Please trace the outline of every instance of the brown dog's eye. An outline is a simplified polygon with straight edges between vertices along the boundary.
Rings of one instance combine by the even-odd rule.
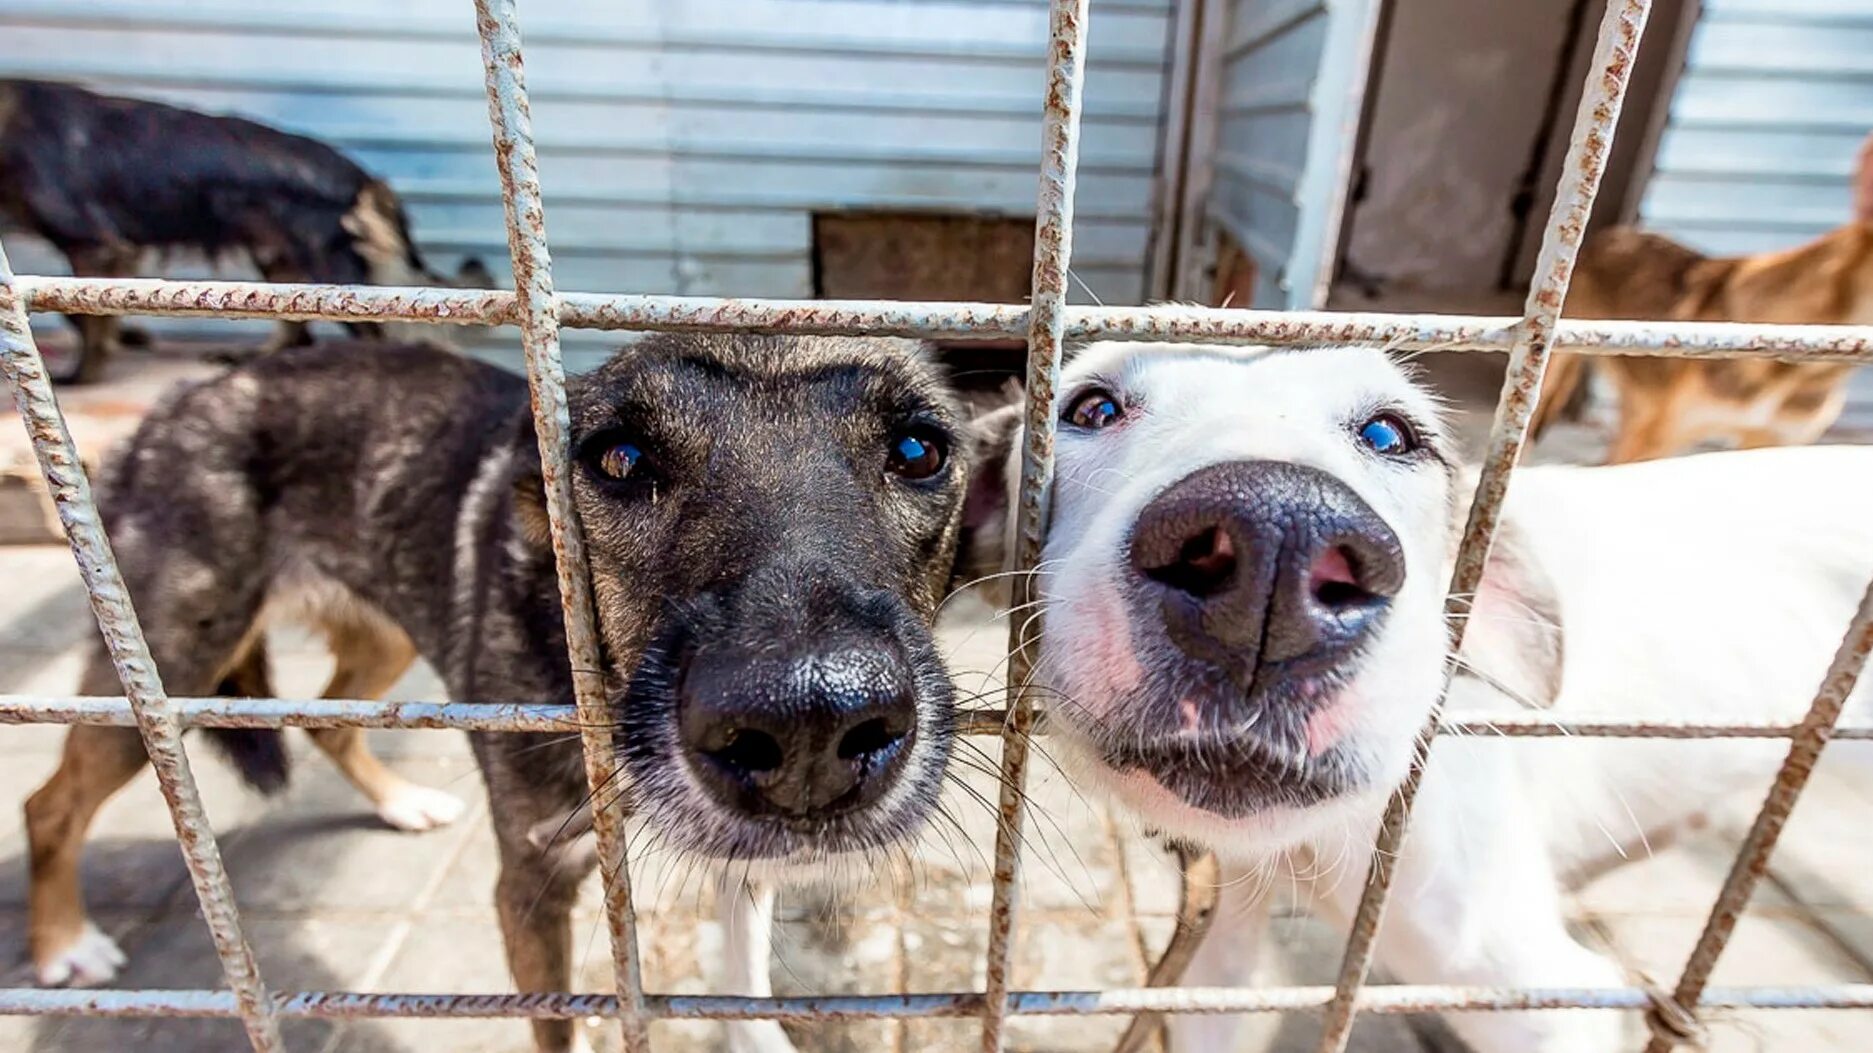
[[[620,441],[610,444],[601,450],[595,462],[599,470],[605,475],[616,480],[626,479],[642,457],[642,451],[633,443]]]
[[[937,436],[927,431],[916,431],[902,434],[895,438],[891,445],[887,466],[891,473],[906,479],[921,480],[934,477],[943,469],[946,459],[943,444]]]
[[[1101,389],[1094,389],[1081,395],[1072,403],[1064,417],[1067,422],[1077,427],[1089,430],[1100,430],[1117,423],[1123,416],[1123,409],[1116,397]]]

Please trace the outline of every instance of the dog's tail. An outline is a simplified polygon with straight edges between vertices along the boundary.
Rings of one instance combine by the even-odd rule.
[[[210,728],[205,731],[209,739],[236,769],[245,782],[261,793],[270,795],[282,791],[289,783],[290,765],[280,730],[256,728]],[[215,694],[221,697],[272,697],[264,640],[249,648],[217,686]]]

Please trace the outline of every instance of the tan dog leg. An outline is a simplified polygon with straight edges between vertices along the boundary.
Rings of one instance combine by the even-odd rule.
[[[590,868],[558,868],[527,847],[501,844],[502,863],[496,889],[496,900],[509,966],[519,992],[565,991],[571,989],[572,935],[570,917],[580,881]],[[577,1020],[533,1020],[532,1025],[537,1053],[583,1053],[591,1048]]]
[[[100,806],[141,771],[147,760],[139,733],[129,727],[74,726],[66,737],[59,769],[24,805],[25,821],[30,850],[29,911],[29,947],[38,981],[45,985],[92,985],[110,980],[124,960],[122,952],[87,917],[80,888],[79,862],[87,830]]]
[[[360,727],[308,729],[315,744],[372,804],[380,818],[395,829],[416,832],[447,825],[459,817],[464,807],[459,799],[441,791],[411,783],[387,768],[369,750]],[[327,636],[337,664],[323,697],[330,699],[379,699],[407,671],[417,655],[407,636],[390,626],[345,622],[327,625]]]

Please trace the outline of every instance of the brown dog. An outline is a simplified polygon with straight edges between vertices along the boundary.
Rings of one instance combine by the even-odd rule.
[[[861,872],[919,833],[935,807],[953,736],[954,695],[930,628],[956,565],[971,455],[961,409],[927,356],[906,342],[856,338],[655,335],[569,382],[573,488],[589,556],[618,771],[633,814],[672,853],[775,883],[846,867]],[[375,698],[419,655],[437,669],[452,699],[569,702],[573,694],[527,385],[518,375],[437,348],[358,343],[283,350],[181,391],[147,418],[101,487],[103,514],[157,666],[175,695],[267,694],[263,628],[284,622],[325,628],[340,669],[326,694]],[[496,900],[515,983],[525,992],[569,989],[573,898],[596,858],[536,834],[590,797],[576,735],[553,733],[471,735],[489,793],[501,864]],[[144,766],[143,744],[132,728],[72,728],[57,773],[27,801],[31,953],[43,983],[99,983],[111,978],[123,955],[84,914],[77,863],[92,815]],[[391,779],[352,729],[314,733],[314,739],[393,824],[431,826],[454,812],[404,824],[394,804],[437,805],[440,795]],[[206,733],[262,789],[283,784],[288,770],[277,732],[224,728]],[[538,1049],[551,1053],[577,1048],[573,1021],[534,1021]],[[85,693],[114,694],[111,666],[99,647],[85,672]]]
[[[1873,324],[1873,136],[1869,136],[1858,157],[1854,187],[1855,221],[1799,248],[1746,257],[1710,258],[1660,235],[1621,226],[1590,237],[1579,258],[1565,313],[1572,318],[1677,321],[1724,321],[1775,324]],[[1669,456],[1708,440],[1730,441],[1741,447],[1804,444],[1819,438],[1840,415],[1851,365],[1805,364],[1754,359],[1700,360],[1604,356],[1592,366],[1613,383],[1618,395],[1619,420],[1606,460],[1617,463]],[[1579,408],[1588,362],[1582,355],[1554,355],[1533,424],[1535,435]]]
[[[1873,223],[1860,221],[1792,250],[1738,258],[1710,258],[1660,235],[1623,227],[1598,234],[1583,248],[1567,303],[1570,318],[1682,321],[1724,321],[1781,324],[1873,324]],[[1743,448],[1810,443],[1824,433],[1842,411],[1851,364],[1807,364],[1759,359],[1702,360],[1606,356],[1592,366],[1615,385],[1620,413],[1606,462],[1621,463],[1672,455],[1709,440],[1728,440]],[[1582,388],[1586,359],[1576,355],[1557,355],[1551,363],[1534,426],[1537,435],[1559,417]]]

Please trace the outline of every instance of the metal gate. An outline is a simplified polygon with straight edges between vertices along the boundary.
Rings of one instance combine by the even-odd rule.
[[[185,726],[453,728],[501,731],[562,729],[577,720],[593,786],[610,777],[588,571],[567,477],[567,413],[559,344],[560,328],[1027,338],[1027,427],[1018,506],[1018,561],[1031,569],[1041,549],[1051,483],[1055,385],[1064,340],[1086,338],[1291,345],[1324,343],[1509,352],[1509,367],[1449,590],[1454,598],[1476,589],[1551,351],[1860,362],[1873,360],[1873,328],[1558,322],[1650,2],[1613,0],[1604,20],[1527,305],[1521,319],[1066,306],[1088,0],[1053,0],[1032,296],[1028,307],[966,303],[800,302],[557,293],[553,282],[513,0],[476,0],[496,156],[505,198],[515,292],[15,277],[0,256],[0,354],[125,691],[125,698],[0,698],[0,722],[135,724],[153,761],[230,990],[0,990],[0,1014],[237,1017],[260,1053],[283,1050],[278,1021],[294,1017],[615,1017],[631,1053],[649,1049],[648,1022],[676,1018],[980,1017],[984,1051],[1000,1050],[1009,1015],[1324,1011],[1323,1053],[1343,1051],[1355,1014],[1584,1008],[1645,1010],[1655,1053],[1696,1037],[1700,1008],[1873,1008],[1873,986],[1710,988],[1706,985],[1822,748],[1836,735],[1873,736],[1834,725],[1873,645],[1873,587],[1865,594],[1806,717],[1796,725],[1497,720],[1489,730],[1515,735],[1788,738],[1792,745],[1675,988],[1555,989],[1365,985],[1393,871],[1382,863],[1401,848],[1429,749],[1437,733],[1469,728],[1436,712],[1419,734],[1413,768],[1389,804],[1336,985],[1328,987],[1010,991],[1026,766],[1036,715],[1020,626],[1012,627],[1009,707],[974,726],[1000,732],[1004,752],[985,990],[958,993],[791,997],[679,996],[644,992],[616,805],[594,814],[617,983],[615,995],[556,993],[459,995],[270,991],[250,950],[180,737]],[[576,693],[576,706],[170,698],[162,688],[28,324],[27,311],[520,325],[523,335]],[[1466,620],[1450,618],[1453,652]]]

